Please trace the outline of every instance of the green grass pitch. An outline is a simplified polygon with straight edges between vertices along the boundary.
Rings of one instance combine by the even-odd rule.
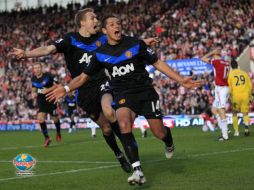
[[[90,130],[80,130],[72,134],[67,134],[67,131],[63,131],[63,140],[60,144],[54,141],[55,131],[49,131],[53,140],[52,145],[48,148],[42,148],[42,142],[43,138],[40,132],[0,132],[0,190],[105,190],[135,190],[139,189],[150,190],[254,190],[254,132],[248,137],[244,137],[242,132],[240,137],[232,137],[228,142],[218,142],[219,131],[212,133],[208,132],[206,133],[202,132],[200,128],[193,127],[189,128],[176,128],[172,130],[176,149],[174,157],[170,160],[165,160],[163,143],[153,137],[149,130],[148,138],[141,138],[141,134],[139,130],[135,130],[135,135],[139,145],[139,152],[145,175],[147,179],[147,183],[142,186],[129,186],[127,182],[128,174],[124,173],[121,169],[113,154],[106,145],[99,130],[96,139],[90,138]],[[25,178],[18,177],[15,173],[16,170],[12,164],[12,159],[20,153],[29,153],[38,160],[34,170],[34,176]]]

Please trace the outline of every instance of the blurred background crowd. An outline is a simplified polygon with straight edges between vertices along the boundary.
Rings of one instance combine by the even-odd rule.
[[[160,0],[156,1],[146,0],[131,0],[128,2],[119,2],[109,1],[108,5],[104,0],[99,6],[97,1],[90,1],[86,7],[93,7],[100,18],[107,13],[116,13],[122,20],[123,29],[124,34],[144,38],[157,36],[160,42],[153,47],[162,60],[194,58],[200,57],[217,47],[222,47],[231,57],[236,58],[254,37],[254,3],[246,0],[237,1],[221,0],[184,0],[180,1],[168,0]],[[0,91],[0,120],[34,119],[36,115],[36,100],[32,99],[31,90],[32,62],[39,61],[45,63],[44,67],[45,71],[57,76],[61,83],[66,83],[69,79],[68,71],[66,70],[64,58],[61,54],[57,54],[35,59],[26,59],[19,61],[12,57],[7,56],[13,47],[16,47],[28,50],[41,46],[49,45],[55,40],[59,39],[66,33],[74,30],[74,16],[77,11],[85,7],[78,4],[69,4],[66,8],[56,5],[49,7],[44,6],[36,9],[6,12],[0,13],[0,82],[1,86]],[[188,90],[180,86],[173,81],[161,75],[154,75],[154,85],[160,96],[161,104],[164,114],[178,115],[179,114],[199,114],[212,104],[214,91],[213,81],[214,81],[213,73],[204,73],[198,76],[206,81],[204,86],[194,90]],[[58,110],[60,115],[64,116],[65,112],[65,106],[60,102]],[[254,83],[254,75],[249,73],[253,83]],[[251,103],[251,110],[254,111],[254,105]],[[230,111],[230,104],[228,104],[227,111]]]

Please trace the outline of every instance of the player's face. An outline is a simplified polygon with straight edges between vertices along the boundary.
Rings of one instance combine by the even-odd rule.
[[[97,15],[95,13],[91,12],[87,12],[84,17],[84,18],[81,22],[81,27],[82,27],[90,34],[95,34],[97,33],[99,28],[98,26],[98,22]]]
[[[111,40],[117,42],[121,40],[121,33],[122,31],[121,24],[120,20],[114,17],[107,19],[105,29],[104,27],[103,31],[107,36],[109,41]]]
[[[42,66],[38,64],[36,65],[35,66],[34,64],[33,69],[35,76],[41,76],[42,72]]]

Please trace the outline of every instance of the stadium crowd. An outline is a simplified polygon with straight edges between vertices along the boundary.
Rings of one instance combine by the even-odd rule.
[[[201,0],[174,1],[168,0],[155,1],[143,0],[131,0],[128,2],[114,3],[98,6],[96,1],[91,2],[86,6],[93,7],[101,19],[104,13],[109,13],[113,12],[119,15],[122,21],[125,34],[142,36],[143,38],[148,37],[155,36],[159,37],[159,43],[154,47],[159,56],[162,60],[200,57],[214,48],[220,46],[232,57],[236,58],[254,36],[254,3],[249,3],[249,1],[241,1],[240,5],[238,1],[220,0],[215,1]],[[63,56],[58,54],[37,59],[27,59],[19,61],[7,56],[13,47],[18,47],[24,49],[32,49],[36,47],[47,45],[60,38],[66,32],[73,31],[75,27],[73,20],[75,12],[83,7],[78,4],[70,5],[66,8],[60,7],[56,5],[52,7],[43,7],[36,9],[31,9],[17,12],[13,11],[9,13],[0,13],[0,69],[4,69],[4,74],[0,77],[0,81],[2,88],[0,88],[0,120],[16,120],[21,118],[30,119],[35,118],[36,112],[35,101],[31,96],[31,81],[32,71],[31,66],[34,61],[40,61],[45,63],[45,71],[50,72],[58,77],[60,82],[65,82],[69,80],[64,61]],[[206,84],[196,90],[187,90],[181,87],[174,82],[159,75],[155,75],[154,85],[160,96],[162,107],[165,114],[199,114],[212,104],[213,98],[213,78],[212,73],[205,73],[197,77],[205,79]],[[64,115],[64,107],[61,103],[59,107],[60,114]],[[250,73],[253,84],[254,78]],[[229,104],[227,109],[230,110]]]

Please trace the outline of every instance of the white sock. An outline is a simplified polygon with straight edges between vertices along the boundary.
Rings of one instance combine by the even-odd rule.
[[[221,127],[222,135],[224,139],[228,139],[228,133],[227,120],[225,119],[223,120],[221,120]]]
[[[137,162],[132,163],[132,167],[135,168],[136,167],[140,167],[141,165],[140,161],[135,161]]]
[[[218,125],[221,130],[221,119],[218,113],[215,117],[216,117],[218,124]]]
[[[212,122],[211,121],[207,121],[207,125],[210,131],[214,132],[215,128],[214,130],[214,126]]]
[[[142,133],[143,134],[146,130],[142,124],[139,126]]]
[[[92,136],[96,135],[96,127],[92,127],[91,130]]]
[[[208,127],[207,122],[205,122],[202,128],[203,133],[204,132],[207,132],[208,131]]]

